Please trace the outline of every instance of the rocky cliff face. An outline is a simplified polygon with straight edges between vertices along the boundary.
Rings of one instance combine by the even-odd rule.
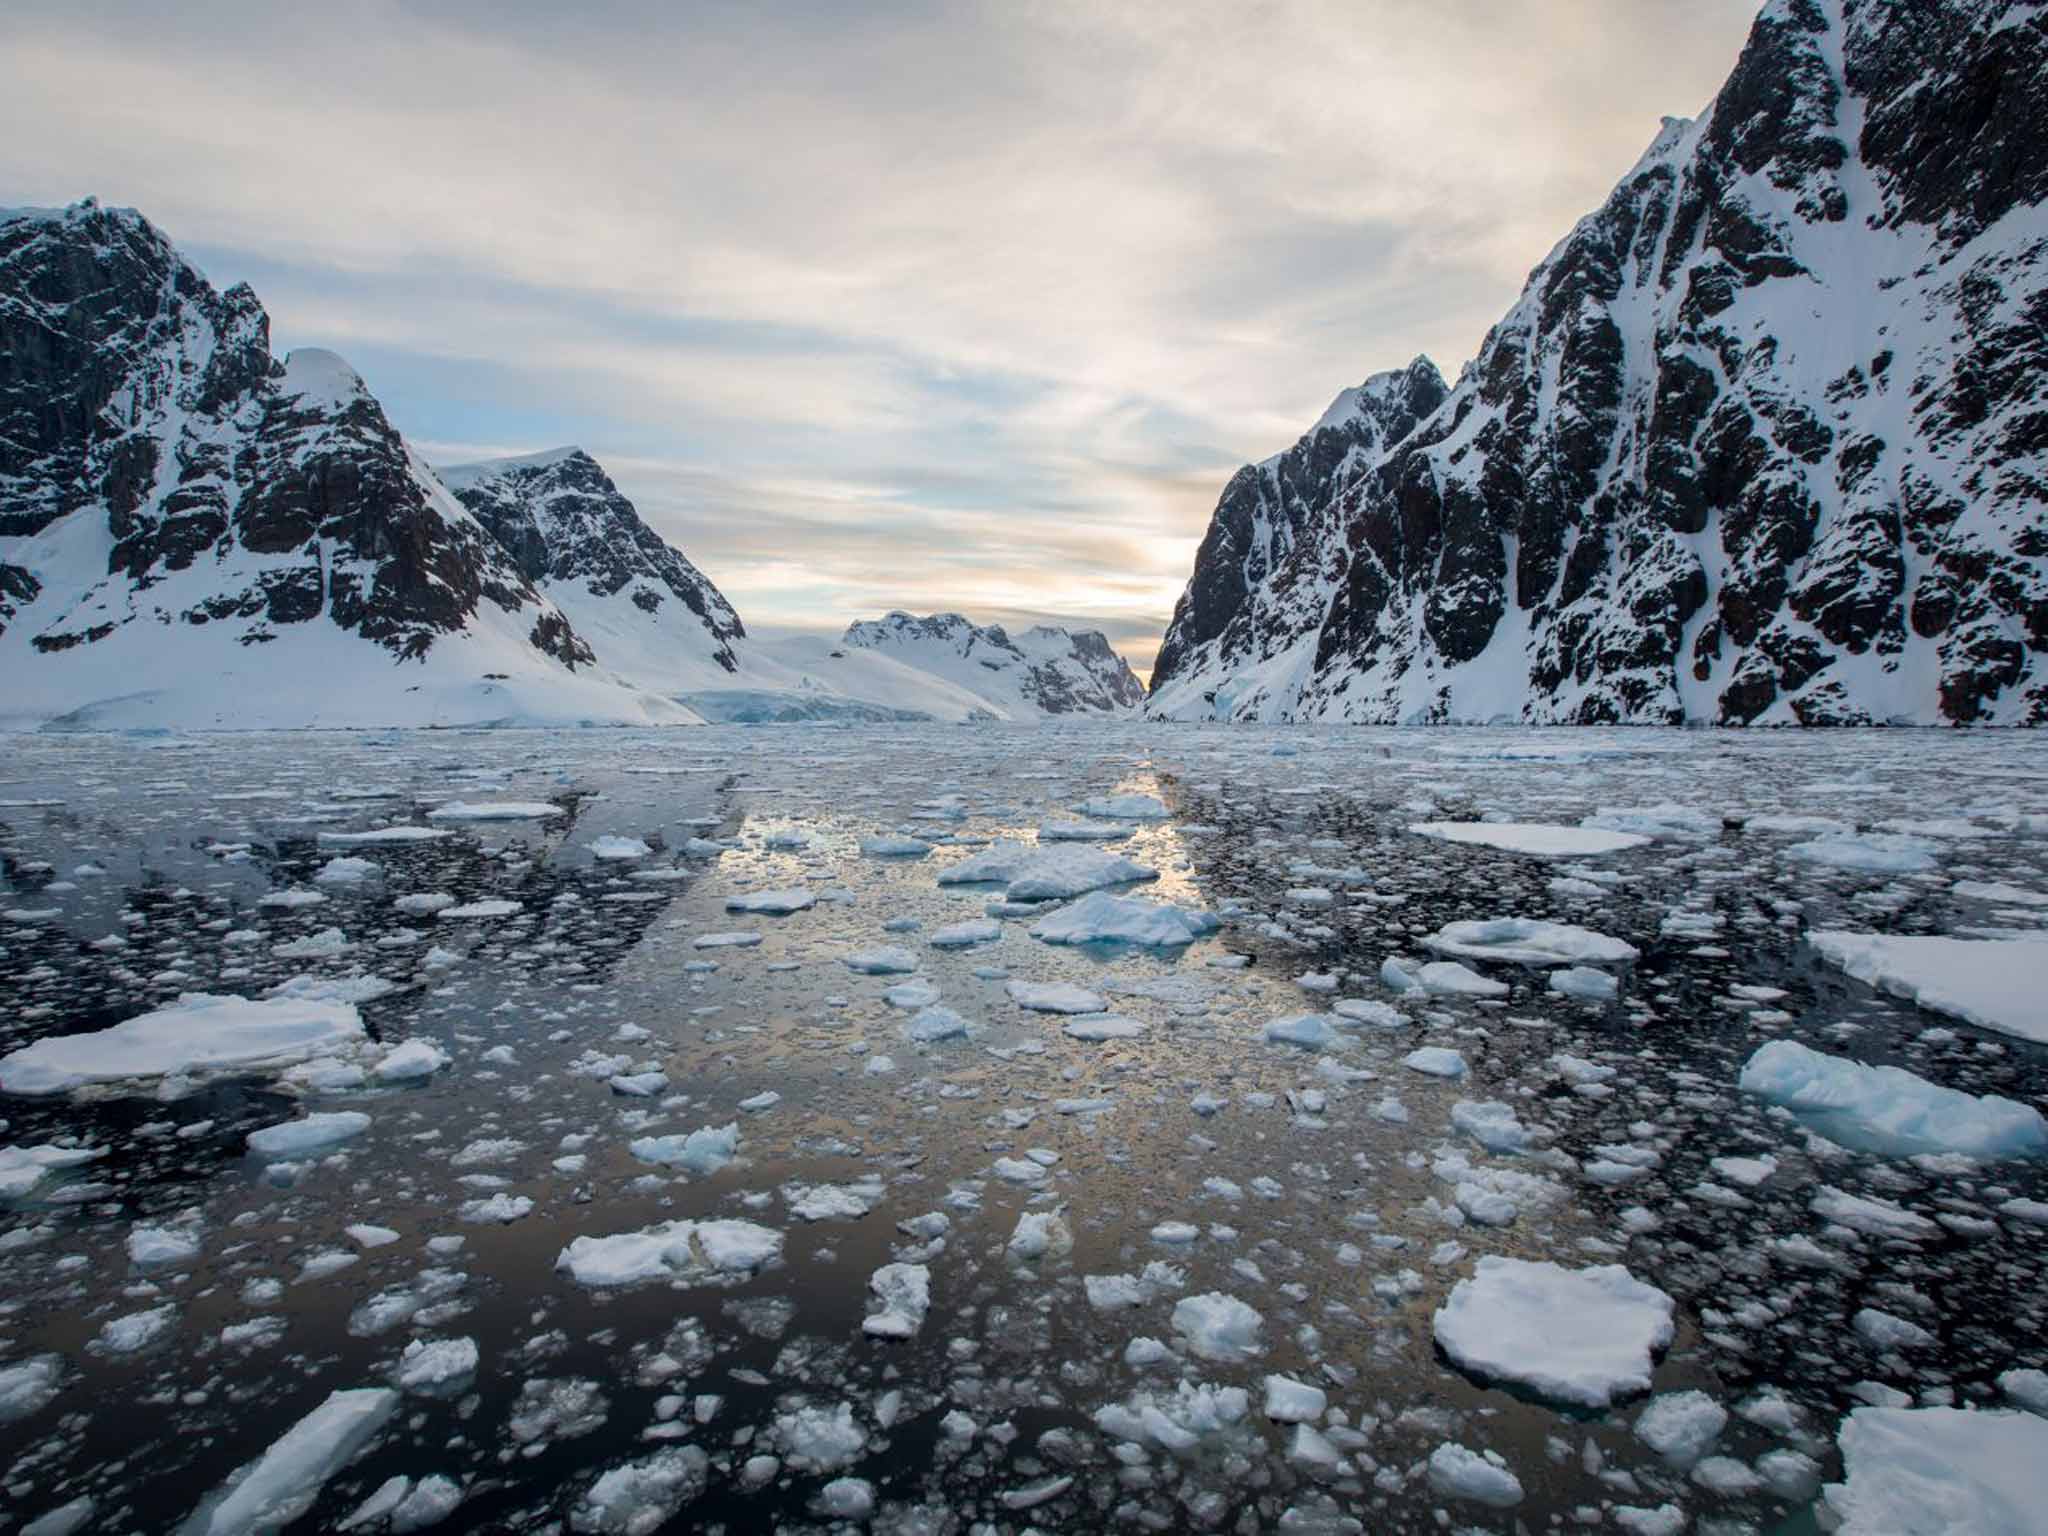
[[[554,601],[587,633],[615,632],[658,668],[665,659],[683,672],[694,662],[708,662],[728,674],[739,670],[733,644],[746,634],[739,617],[719,591],[692,563],[651,529],[595,460],[578,448],[567,448],[541,454],[445,468],[440,477],[513,558],[522,574]],[[624,664],[612,646],[599,644],[600,659],[609,665]]]
[[[2048,134],[2048,9],[2014,0],[1771,0],[1725,87],[1698,122],[1671,120],[1615,192],[1550,254],[1444,401],[1368,463],[1337,474],[1323,503],[1283,519],[1290,529],[1328,528],[1311,551],[1285,551],[1242,511],[1244,471],[1227,491],[1154,676],[1152,710],[1182,716],[1404,720],[2048,723]]]
[[[296,626],[328,625],[406,662],[489,616],[514,627],[533,650],[568,669],[592,660],[589,649],[483,528],[455,502],[394,429],[360,380],[334,354],[307,350],[274,360],[264,310],[246,285],[218,292],[139,214],[86,202],[67,209],[0,213],[0,592],[7,595],[0,625],[33,627],[26,643],[43,655],[99,645],[127,628],[212,629],[247,647],[271,641]]]
[[[842,645],[875,651],[951,682],[991,702],[1005,718],[1088,713],[1122,713],[1144,702],[1144,687],[1101,632],[1035,626],[1012,638],[1002,626],[978,626],[956,613],[918,618],[898,610],[879,620],[857,622],[846,629]]]

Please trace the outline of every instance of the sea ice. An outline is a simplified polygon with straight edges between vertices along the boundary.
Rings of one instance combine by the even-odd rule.
[[[1740,1088],[1771,1102],[1786,1106],[1828,1139],[1858,1149],[1896,1158],[1931,1152],[1954,1152],[1983,1160],[2048,1153],[2048,1122],[2033,1106],[1995,1095],[1977,1096],[1935,1084],[1901,1067],[1871,1065],[1819,1052],[1796,1042],[1778,1038],[1758,1048],[1741,1070]]]
[[[808,889],[797,887],[765,890],[730,896],[725,903],[725,910],[770,915],[788,915],[809,909],[816,904],[816,895]]]
[[[1260,1335],[1263,1319],[1257,1311],[1239,1299],[1216,1291],[1184,1298],[1175,1305],[1172,1315],[1172,1326],[1190,1352],[1209,1361],[1234,1362],[1253,1358],[1264,1351]]]
[[[216,1493],[208,1497],[180,1528],[180,1536],[254,1536],[283,1529],[311,1508],[323,1486],[392,1418],[400,1405],[400,1393],[383,1387],[334,1391]]]
[[[912,1337],[920,1330],[930,1305],[930,1269],[923,1264],[893,1263],[875,1270],[870,1279],[869,1288],[879,1309],[863,1319],[863,1331],[870,1336],[901,1339]]]
[[[582,1285],[601,1288],[629,1286],[655,1280],[677,1280],[692,1284],[738,1280],[778,1260],[782,1252],[782,1233],[741,1219],[697,1220],[678,1219],[637,1231],[601,1237],[584,1236],[574,1239],[560,1254],[555,1267]]]
[[[1083,1014],[1104,1012],[1108,1006],[1106,999],[1097,993],[1069,982],[1036,983],[1011,979],[1006,984],[1006,992],[1013,1001],[1026,1010],[1059,1014]]]
[[[267,1001],[187,992],[177,1002],[103,1030],[46,1038],[0,1058],[0,1093],[43,1097],[87,1085],[178,1075],[272,1070],[360,1046],[366,1035],[356,1007],[342,1003],[284,998]]]
[[[1431,950],[1462,958],[1540,966],[1627,961],[1637,958],[1640,951],[1626,942],[1578,926],[1533,919],[1505,918],[1488,920],[1451,922],[1422,941]]]
[[[1213,915],[1205,911],[1096,891],[1038,921],[1031,929],[1033,936],[1050,943],[1075,945],[1102,942],[1116,942],[1155,947],[1177,947],[1191,943],[1221,926]]]
[[[247,1147],[253,1155],[269,1160],[295,1159],[323,1151],[361,1134],[370,1127],[371,1116],[357,1111],[313,1112],[300,1119],[261,1129],[247,1135]]]
[[[2048,1010],[2042,1007],[2043,992],[2048,990],[2048,938],[1977,940],[1948,937],[1865,934],[1836,930],[1812,930],[1806,939],[1823,957],[1870,986],[1979,1026],[2038,1043],[2048,1043]],[[0,1060],[0,1082],[4,1082],[5,1062]]]
[[[1839,1522],[1835,1536],[2007,1536],[2040,1528],[2040,1514],[2048,1502],[2048,1421],[2026,1412],[1935,1407],[1858,1407],[1851,1411],[1837,1435],[1845,1470],[1844,1482],[1825,1488],[1825,1504]]]
[[[1588,857],[1616,852],[1647,845],[1652,838],[1636,833],[1595,828],[1528,823],[1496,822],[1428,822],[1410,825],[1410,832],[1454,843],[1483,846],[1543,857]]]
[[[1592,1408],[1606,1408],[1614,1399],[1649,1389],[1652,1354],[1673,1339],[1673,1299],[1614,1264],[1570,1271],[1554,1263],[1487,1255],[1478,1260],[1472,1277],[1459,1281],[1434,1317],[1435,1339],[1458,1365],[1477,1374],[1519,1383],[1547,1398]]]

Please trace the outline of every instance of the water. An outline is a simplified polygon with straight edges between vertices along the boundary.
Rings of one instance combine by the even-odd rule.
[[[2044,1363],[2042,1228],[1994,1218],[2002,1199],[2048,1197],[2040,1168],[1884,1160],[1833,1147],[1735,1090],[1745,1056],[1779,1033],[1976,1092],[2040,1099],[2043,1051],[1871,993],[1799,942],[1806,928],[2008,931],[2028,916],[1953,896],[1955,878],[2048,887],[2048,779],[2028,738],[1953,734],[1210,730],[1132,724],[1020,730],[889,725],[679,731],[13,739],[0,791],[0,907],[32,916],[0,927],[0,1048],[115,1022],[200,989],[255,997],[294,976],[381,976],[397,988],[360,1008],[373,1036],[437,1041],[453,1066],[407,1086],[312,1093],[274,1075],[0,1104],[0,1144],[105,1147],[1,1212],[0,1365],[56,1353],[67,1371],[56,1400],[10,1426],[9,1507],[24,1517],[90,1495],[99,1530],[169,1530],[334,1389],[383,1384],[409,1338],[474,1338],[481,1366],[448,1397],[411,1396],[371,1449],[328,1481],[303,1525],[331,1529],[389,1476],[448,1476],[465,1494],[441,1530],[605,1529],[584,1499],[600,1474],[679,1443],[707,1453],[705,1487],[676,1504],[676,1528],[827,1527],[815,1501],[835,1476],[870,1481],[880,1530],[1177,1528],[1402,1530],[1539,1528],[1575,1510],[1679,1504],[1709,1528],[1773,1530],[1810,1502],[1796,1492],[1711,1493],[1631,1436],[1636,1406],[1573,1412],[1458,1372],[1433,1342],[1431,1315],[1480,1254],[1622,1264],[1677,1299],[1679,1335],[1656,1365],[1656,1389],[1701,1388],[1729,1407],[1770,1386],[1800,1410],[1790,1433],[1733,1419],[1713,1453],[1741,1460],[1798,1448],[1834,1477],[1833,1426],[1876,1381],[1932,1401],[1988,1399],[2001,1370]],[[1022,837],[1110,792],[1159,796],[1170,814],[1107,846],[1160,872],[1126,893],[1225,913],[1224,929],[1181,950],[1049,946],[1011,915],[996,942],[942,951],[923,940],[1002,895],[933,878],[989,838]],[[1591,1007],[1547,991],[1542,970],[1477,965],[1513,989],[1503,1001],[1394,996],[1379,971],[1448,921],[1509,915],[1575,922],[1634,944],[1615,1003]],[[781,1262],[730,1284],[585,1289],[555,1266],[572,1239],[724,1216],[782,1232]],[[1483,814],[1570,825],[1601,806],[1712,812],[1701,826],[1593,860],[1543,860],[1416,837],[1410,823]],[[1804,835],[1720,824],[1757,811],[1919,824],[1933,868],[1901,875],[1845,873],[1787,856]],[[1119,1444],[1094,1415],[1182,1381],[1249,1389],[1250,1415],[1175,1452]],[[838,957],[885,943],[906,946],[971,1036],[919,1046],[881,994],[906,977],[855,975]],[[286,1180],[244,1153],[247,1132],[310,1110],[364,1110],[372,1129]],[[1145,1033],[1092,1044],[1013,1004],[991,970],[1094,988]],[[744,1483],[746,1458],[790,1450],[779,1420],[847,1403],[866,1440],[844,1465]],[[1808,1205],[1821,1184],[1964,1220],[1919,1243],[1830,1235]],[[473,824],[432,843],[323,847],[318,834],[417,820],[447,801],[548,802],[559,815]],[[1256,1358],[1205,1361],[1172,1328],[1176,1301],[1217,1290],[1263,1314]],[[1342,1467],[1290,1460],[1291,1430],[1258,1413],[1269,1371],[1324,1388]],[[930,1267],[932,1309],[912,1341],[864,1337],[868,1276],[900,1254]],[[1525,1490],[1512,1512],[1443,1498],[1423,1466],[1446,1440],[1498,1452]],[[1399,1010],[1314,1054],[1260,1039],[1266,1020],[1329,1006],[1299,976]],[[630,1141],[738,1122],[739,1160],[706,1178],[636,1162]],[[1445,1156],[1534,1178],[1508,1227],[1463,1220]],[[1494,1157],[1449,1125],[1461,1099],[1506,1101],[1542,1145]],[[858,1220],[799,1221],[786,1190],[878,1177],[885,1192]],[[192,1224],[201,1250],[187,1266],[138,1271],[123,1246],[137,1220]],[[591,1382],[602,1403],[571,1436],[536,1430],[533,1382]],[[176,1327],[142,1354],[110,1357],[95,1343],[109,1318],[170,1304]],[[1074,1251],[1023,1264],[1004,1251],[1020,1212],[1059,1208]],[[392,905],[419,891],[519,903],[513,917],[449,922]],[[1937,1342],[1887,1355],[1850,1330],[1861,1307],[1911,1317]],[[633,1099],[574,1069],[593,1052],[660,1069],[667,1091]],[[1776,1156],[1779,1171],[1727,1204],[1706,1164],[1724,1154]],[[1137,1307],[1093,1308],[1082,1280],[1159,1263]],[[819,900],[787,918],[727,912],[734,894],[795,885]],[[1654,1157],[1648,1175],[1609,1189],[1579,1171],[1617,1143]],[[1609,1098],[1579,1095],[1550,1060],[1563,1052],[1615,1069]],[[1400,1065],[1421,1044],[1459,1049],[1472,1076],[1453,1084]],[[917,860],[863,856],[862,838],[902,830],[939,844]],[[462,1204],[502,1192],[534,1202],[516,1221],[463,1221]],[[1567,864],[1624,877],[1596,899],[1552,889]],[[1037,1188],[992,1174],[1034,1148],[1057,1156]],[[373,1333],[363,1303],[404,1289],[418,1310]],[[313,883],[339,854],[382,866],[361,885]],[[312,961],[275,950],[335,927],[348,948]],[[1789,1263],[1772,1238],[1815,1239],[1829,1267]],[[952,1219],[940,1247],[896,1225],[935,1210]],[[599,861],[601,837],[643,839],[645,858]],[[697,949],[699,934],[746,929],[757,947]],[[299,1279],[308,1255],[355,1253],[338,1273]],[[1289,872],[1294,863],[1366,872],[1369,884]],[[1124,1363],[1135,1337],[1167,1345],[1162,1363]],[[257,904],[298,887],[328,898],[298,909]],[[363,1249],[345,1227],[387,1226],[399,1240]],[[1169,1220],[1198,1228],[1191,1244],[1152,1238]],[[1046,1503],[1003,1498],[1071,1477]]]

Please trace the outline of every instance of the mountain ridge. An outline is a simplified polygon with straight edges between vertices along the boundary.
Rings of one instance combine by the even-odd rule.
[[[2048,721],[2048,339],[2048,142],[2030,126],[2048,114],[2048,14],[2013,0],[1946,0],[1903,7],[1866,0],[1771,0],[1718,96],[1698,120],[1668,119],[1608,200],[1567,232],[1430,416],[1303,515],[1336,531],[1265,572],[1251,605],[1272,621],[1236,635],[1208,539],[1163,648],[1147,709],[1160,717],[1416,721],[2041,724]]]

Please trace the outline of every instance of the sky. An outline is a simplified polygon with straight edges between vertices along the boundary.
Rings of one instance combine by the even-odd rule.
[[[215,282],[251,281],[271,314],[274,347],[333,347],[355,364],[399,427],[441,464],[579,443],[759,630],[828,629],[893,608],[1100,627],[1146,672],[1219,492],[1235,467],[1286,448],[1341,389],[1426,352],[1452,378],[1552,245],[1602,200],[1670,115],[1699,112],[1733,65],[1756,0],[1346,0],[793,4],[487,0],[122,0],[10,0],[0,11],[0,204],[63,204],[88,194],[145,211]]]

